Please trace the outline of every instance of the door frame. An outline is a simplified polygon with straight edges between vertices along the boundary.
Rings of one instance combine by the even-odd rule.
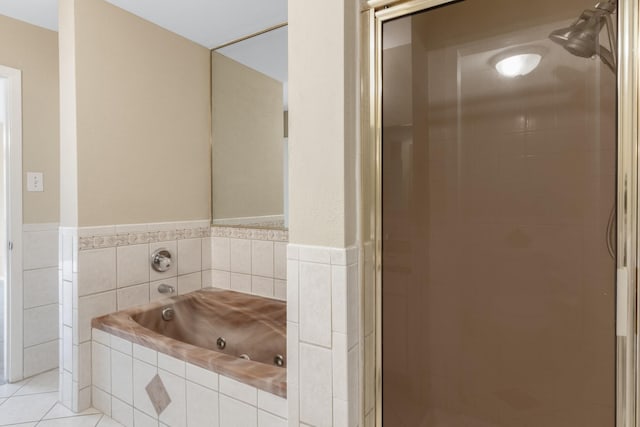
[[[11,383],[23,379],[23,311],[22,224],[23,220],[22,211],[22,74],[20,70],[0,65],[0,77],[7,79],[7,120],[5,135],[7,136],[3,149],[4,153],[4,191],[6,218],[6,231],[7,241],[0,244],[7,244],[7,258],[1,262],[6,262],[5,269],[6,273],[4,314],[5,318],[5,344],[3,349],[5,357],[4,378]]]
[[[639,122],[640,56],[638,52],[640,45],[640,0],[618,0],[618,54],[617,89],[618,93],[617,144],[617,225],[616,334],[616,427],[640,427],[640,415],[637,408],[639,355],[638,346],[639,297],[638,292],[638,249],[639,175]],[[376,427],[382,427],[382,351],[381,286],[382,188],[381,183],[382,103],[382,24],[386,21],[459,0],[371,0],[362,4],[360,45],[361,63],[361,142],[362,146],[361,169],[361,190],[364,194],[361,209],[361,227],[364,246],[369,242],[375,248],[372,263],[365,262],[362,279],[366,290],[368,276],[375,277],[374,296],[362,295],[363,311],[375,315],[375,346],[364,348],[363,381],[364,395],[373,394]],[[373,369],[367,369],[367,360],[373,360]]]

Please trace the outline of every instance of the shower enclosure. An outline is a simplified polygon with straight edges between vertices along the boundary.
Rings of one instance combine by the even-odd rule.
[[[365,59],[373,66],[363,74],[365,93],[363,128],[364,244],[365,424],[392,427],[635,427],[636,342],[635,313],[637,178],[637,88],[634,76],[638,5],[636,1],[548,0],[495,0],[427,1],[372,1],[363,18]]]

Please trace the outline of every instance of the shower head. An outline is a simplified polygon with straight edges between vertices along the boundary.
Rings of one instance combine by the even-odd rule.
[[[579,57],[588,58],[599,56],[605,64],[615,72],[616,65],[615,50],[616,41],[611,15],[616,9],[616,0],[610,0],[605,2],[601,2],[596,5],[594,10],[587,10],[583,11],[579,18],[569,27],[553,31],[549,36],[552,41],[560,45],[571,54]],[[600,45],[600,32],[606,25],[609,38],[610,50]]]
[[[597,52],[599,34],[605,24],[605,20],[603,16],[599,16],[591,11],[585,11],[577,22],[566,28],[554,31],[550,35],[551,40],[563,46],[567,51],[576,56],[587,58],[593,57]]]

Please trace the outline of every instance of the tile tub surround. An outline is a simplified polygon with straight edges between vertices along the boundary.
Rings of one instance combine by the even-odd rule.
[[[211,285],[211,245],[209,220],[199,221],[91,227],[62,227],[60,234],[59,286],[60,292],[60,333],[61,401],[72,410],[81,411],[89,407],[91,400],[91,319],[109,313],[164,297],[156,291],[159,284],[164,283],[174,286],[179,295]],[[167,248],[175,258],[172,268],[164,273],[155,272],[150,265],[150,256],[157,248]]]
[[[272,364],[276,355],[284,355],[286,351],[286,304],[280,301],[220,289],[203,289],[193,293],[128,309],[94,319],[92,323],[94,330],[98,329],[123,339],[218,373],[265,391],[281,396],[286,398],[286,369]],[[163,321],[161,311],[170,305],[176,314],[173,320]],[[216,343],[217,337],[224,337],[227,347],[223,350],[217,350]],[[242,353],[249,355],[252,360],[245,360],[239,357]]]
[[[94,328],[92,344],[94,355],[92,365],[94,382],[92,387],[93,403],[95,407],[125,426],[139,426],[160,425],[172,427],[205,427],[209,426],[224,427],[287,427],[287,400],[281,397],[193,364]]]
[[[230,289],[241,292],[286,300],[286,249],[288,238],[288,230],[278,229],[243,227],[213,226],[211,230],[212,246],[212,285],[218,288]]]
[[[59,258],[58,243],[59,237],[58,224],[23,224],[23,231],[23,347],[23,377],[29,377],[50,370],[59,366],[59,359],[58,355],[59,339],[58,324],[59,310],[58,266]]]
[[[362,380],[360,370],[362,355],[362,344],[360,326],[360,288],[358,270],[358,250],[354,248],[347,249],[305,246],[289,244],[287,252],[288,261],[287,272],[287,360],[289,417],[288,422],[290,427],[302,425],[315,426],[361,426],[362,401],[361,390]]]

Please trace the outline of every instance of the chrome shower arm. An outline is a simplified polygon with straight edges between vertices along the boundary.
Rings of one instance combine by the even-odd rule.
[[[605,2],[600,2],[596,4],[595,8],[598,9],[602,10],[610,14],[614,12],[616,10],[617,6],[617,0],[608,0]]]
[[[617,71],[617,58],[616,54],[617,46],[617,38],[613,26],[613,22],[609,13],[605,17],[605,25],[607,29],[607,32],[609,44],[609,48],[608,49],[601,45],[600,45],[598,49],[597,54],[601,59],[606,66],[615,74]]]

